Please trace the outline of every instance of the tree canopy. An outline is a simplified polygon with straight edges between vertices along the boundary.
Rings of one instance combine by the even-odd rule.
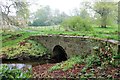
[[[94,6],[90,6],[88,3],[86,6],[89,6],[87,7],[95,11],[96,12],[95,16],[96,15],[98,16],[96,17],[99,22],[100,27],[105,28],[108,26],[106,25],[111,25],[111,23],[115,22],[117,19],[117,10],[118,4],[115,2],[108,2],[104,0],[103,0],[96,2],[92,5]]]
[[[33,16],[34,16],[34,19],[32,24],[30,25],[35,26],[45,26],[56,25],[62,22],[64,18],[68,17],[66,16],[68,15],[63,12],[61,14],[59,10],[58,9],[54,10],[53,10],[48,6],[41,6],[41,8],[36,11]]]

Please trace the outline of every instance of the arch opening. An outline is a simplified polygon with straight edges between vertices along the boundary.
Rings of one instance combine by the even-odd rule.
[[[56,62],[60,62],[68,60],[67,59],[67,55],[65,51],[60,45],[56,45],[53,49],[53,55],[52,59]]]

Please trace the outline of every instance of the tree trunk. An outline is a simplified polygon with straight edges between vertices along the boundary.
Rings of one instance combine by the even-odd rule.
[[[101,16],[101,28],[107,28],[107,15],[103,13]]]
[[[105,25],[101,25],[101,28],[107,28],[107,26]]]

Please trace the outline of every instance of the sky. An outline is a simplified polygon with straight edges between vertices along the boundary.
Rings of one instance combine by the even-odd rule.
[[[80,8],[81,7],[80,3],[83,2],[88,1],[86,2],[95,1],[99,1],[97,0],[27,0],[33,3],[35,4],[30,6],[30,11],[33,12],[37,10],[40,6],[41,5],[45,6],[48,5],[53,9],[59,9],[62,13],[62,11],[68,14],[75,8]],[[109,2],[118,1],[116,2],[120,1],[120,0],[104,0],[107,1],[111,1]]]
[[[30,6],[31,12],[32,12],[36,11],[39,7],[41,5],[46,6],[44,5],[48,5],[53,9],[59,9],[62,13],[62,11],[66,13],[69,13],[72,9],[77,8],[81,7],[80,6],[80,2],[83,0],[37,0],[39,1],[33,0],[37,2],[34,2],[33,1],[34,5]]]
[[[55,10],[53,9],[58,9],[61,11],[59,12],[64,12],[68,14],[75,8],[79,8],[80,6],[80,2],[84,1],[86,0],[25,0],[30,3],[30,7],[29,5],[30,9],[29,7],[31,13],[36,12],[34,11],[38,11],[36,10],[40,8],[40,5],[45,6],[49,5],[51,9]],[[0,4],[12,4],[10,2],[6,3],[8,0],[0,0]],[[15,11],[13,8],[12,11],[13,13],[10,14],[15,15],[14,13]],[[14,0],[16,1],[18,0]]]
[[[58,9],[61,11],[59,12],[64,12],[68,14],[70,14],[73,10],[75,8],[79,9],[81,7],[80,3],[83,2],[88,1],[86,2],[95,1],[99,1],[97,0],[25,0],[30,3],[30,8],[29,8],[31,13],[36,12],[34,11],[38,11],[36,10],[40,8],[40,5],[44,6],[49,5],[51,9],[52,7],[53,11],[54,9]],[[3,3],[4,3],[8,0],[0,0],[0,4]],[[120,1],[120,0],[104,0],[107,1],[118,1],[116,2]],[[12,15],[14,13],[14,9],[13,11]],[[14,0],[16,1],[18,0]]]

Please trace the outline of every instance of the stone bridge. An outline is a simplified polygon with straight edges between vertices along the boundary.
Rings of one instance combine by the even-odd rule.
[[[59,51],[65,52],[67,55],[67,57],[71,57],[73,55],[85,55],[90,54],[94,52],[96,48],[101,49],[99,48],[103,48],[107,50],[107,49],[111,51],[115,54],[118,54],[118,41],[110,40],[106,40],[89,37],[83,36],[72,36],[56,35],[40,35],[38,36],[32,36],[29,38],[37,41],[37,42],[42,44],[43,45],[52,53],[54,53],[56,50]]]

